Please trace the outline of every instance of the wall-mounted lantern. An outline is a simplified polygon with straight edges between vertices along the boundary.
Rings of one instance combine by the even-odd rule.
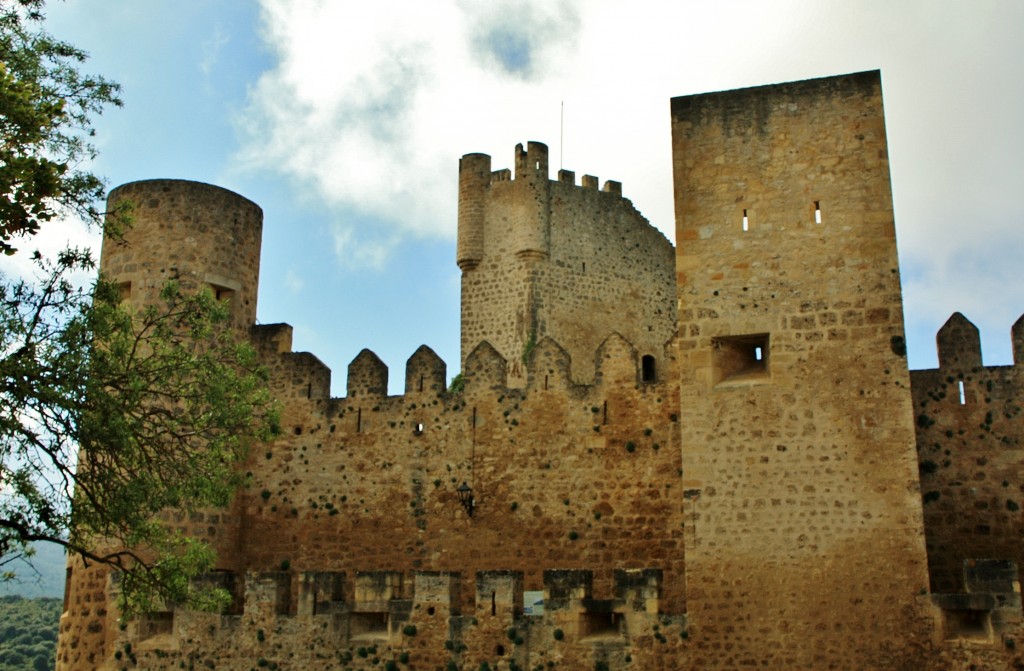
[[[472,518],[475,502],[471,487],[464,481],[456,490],[460,503],[466,511],[468,516]]]

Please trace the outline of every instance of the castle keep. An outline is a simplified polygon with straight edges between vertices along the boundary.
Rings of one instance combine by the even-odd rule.
[[[449,391],[447,366],[425,345],[408,358],[403,395],[387,395],[388,368],[366,349],[348,367],[346,396],[330,398],[330,372],[313,354],[292,352],[288,324],[254,325],[262,215],[256,204],[218,187],[175,180],[142,181],[114,189],[110,202],[133,201],[137,219],[126,246],[105,245],[101,266],[139,306],[170,276],[230,301],[233,328],[259,350],[282,408],[283,436],[254,450],[244,466],[253,479],[228,509],[199,511],[172,521],[217,548],[221,570],[202,578],[236,597],[225,613],[198,613],[172,604],[124,624],[117,619],[117,577],[71,560],[57,669],[275,669],[564,670],[675,669],[1024,669],[1020,591],[1021,521],[1023,317],[1013,328],[1014,366],[983,367],[977,330],[958,313],[938,332],[939,369],[908,372],[879,72],[866,73],[672,99],[671,111],[676,229],[675,249],[624,197],[622,184],[562,170],[551,180],[546,146],[534,142],[515,148],[513,170],[493,170],[490,156],[469,153],[460,160],[457,262],[462,272],[461,389]]]

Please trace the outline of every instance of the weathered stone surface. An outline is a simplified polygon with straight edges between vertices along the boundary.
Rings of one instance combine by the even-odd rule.
[[[133,199],[140,216],[129,247],[106,246],[102,266],[140,304],[170,275],[225,292],[238,329],[259,351],[282,409],[283,436],[249,456],[252,484],[225,510],[166,515],[169,523],[209,541],[219,552],[221,572],[202,579],[225,587],[235,599],[222,615],[172,607],[119,624],[116,575],[71,561],[58,656],[59,670],[286,669],[532,669],[1023,669],[1019,579],[1024,428],[1020,405],[1023,318],[1013,328],[1015,366],[983,367],[974,325],[958,314],[939,332],[940,368],[908,373],[879,74],[875,72],[673,99],[672,122],[678,250],[621,197],[623,185],[563,170],[550,181],[544,144],[516,148],[513,172],[492,169],[490,156],[467,153],[460,162],[457,262],[462,272],[462,392],[447,391],[445,363],[423,346],[407,360],[403,396],[387,396],[388,368],[368,349],[350,364],[346,397],[329,398],[331,372],[312,354],[291,352],[291,326],[254,324],[259,252],[260,208],[218,187],[171,181],[140,182],[115,189],[110,200]],[[472,504],[459,502],[462,483],[471,488]]]

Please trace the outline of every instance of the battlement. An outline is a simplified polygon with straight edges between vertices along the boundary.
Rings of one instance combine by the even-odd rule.
[[[231,297],[234,322],[258,352],[279,405],[282,431],[271,443],[254,445],[239,467],[247,482],[224,509],[175,512],[161,517],[172,529],[210,543],[222,570],[199,579],[232,595],[224,612],[203,613],[171,606],[119,623],[116,586],[107,569],[72,559],[58,657],[62,671],[106,671],[113,668],[354,671],[414,669],[457,671],[689,669],[993,669],[1024,662],[1019,566],[1023,566],[1024,316],[1011,329],[1014,365],[984,367],[977,328],[958,312],[938,331],[936,369],[908,372],[880,73],[864,73],[672,99],[672,146],[678,250],[622,196],[622,183],[561,169],[552,180],[548,148],[538,141],[516,146],[511,167],[493,170],[490,155],[470,153],[459,159],[457,263],[461,271],[461,385],[449,389],[448,365],[425,345],[407,359],[400,394],[388,395],[389,367],[369,348],[351,359],[344,397],[330,397],[331,370],[312,353],[294,352],[288,324],[254,325],[261,212],[252,202],[205,185],[165,181],[122,186],[110,198],[133,197],[141,214],[131,249],[104,249],[103,268],[141,302],[163,276],[174,273]]]
[[[954,312],[936,334],[936,343],[938,355],[938,368],[942,370],[969,370],[983,367],[980,334],[978,328],[960,312]],[[1013,325],[1010,332],[1014,365],[1024,365],[1024,314]]]
[[[669,343],[665,343],[657,354],[641,354],[627,339],[617,333],[611,333],[594,353],[592,366],[596,373],[592,385],[574,383],[572,356],[552,338],[544,338],[525,355],[526,391],[536,389],[548,391],[610,386],[636,388],[661,385],[670,380],[668,352]],[[452,396],[456,394],[505,393],[513,390],[506,385],[509,362],[484,340],[468,355],[463,370],[463,389],[449,392],[446,363],[430,348],[422,344],[407,361],[405,369],[404,396],[412,401]],[[253,337],[266,365],[273,371],[271,378],[276,396],[283,400],[324,400],[329,396],[331,370],[312,354],[291,352],[291,327],[284,324],[257,326]],[[398,399],[403,397],[388,396],[389,367],[372,351],[364,348],[347,367],[347,396],[331,400]]]
[[[623,333],[644,355],[660,356],[657,352],[676,330],[673,246],[660,230],[651,225],[622,194],[622,182],[607,179],[601,187],[598,177],[584,174],[578,185],[573,170],[559,170],[556,181],[549,178],[548,147],[536,141],[515,147],[514,170],[491,170],[491,156],[469,153],[460,160],[457,262],[462,271],[461,356],[463,367],[470,350],[486,340],[508,361],[508,386],[519,387],[527,382],[521,354],[545,337],[556,339],[575,359],[574,381],[587,384],[594,376],[590,355],[611,332]]]
[[[356,571],[354,575],[343,572],[261,572],[208,574],[195,579],[201,585],[223,589],[231,595],[230,605],[218,615],[173,608],[147,613],[134,620],[119,636],[123,644],[135,640],[135,654],[154,654],[157,661],[180,652],[195,641],[186,640],[197,626],[208,631],[202,646],[209,650],[237,644],[239,637],[256,639],[301,631],[327,630],[331,648],[342,650],[370,645],[397,650],[416,648],[416,638],[440,636],[454,653],[497,649],[501,656],[517,645],[528,649],[528,638],[538,642],[555,637],[566,646],[591,643],[629,645],[632,640],[648,637],[662,625],[671,624],[685,633],[685,618],[664,616],[659,613],[660,569],[616,569],[611,593],[595,595],[591,570],[545,570],[542,592],[523,591],[523,573],[509,570],[477,571],[475,576],[471,610],[463,614],[461,607],[462,573],[447,571]],[[108,584],[108,599],[117,599],[118,583],[115,577]],[[530,608],[524,608],[524,596],[531,600]]]
[[[938,368],[909,371],[917,430],[916,437],[931,586],[933,592],[953,594],[972,591],[969,574],[965,579],[964,565],[978,557],[1006,558],[1024,566],[1024,553],[1018,540],[1024,529],[1019,511],[1024,502],[1019,485],[1020,451],[1024,446],[1021,428],[1021,394],[1024,387],[1024,316],[1011,327],[1014,365],[983,366],[979,330],[960,312],[953,314],[937,332]],[[990,634],[989,616],[968,605],[980,603],[975,599],[961,603],[951,596],[945,598],[947,629],[965,629],[972,620],[976,626],[972,636],[984,637]]]
[[[509,168],[491,170],[491,155],[479,153],[466,154],[460,160],[460,178],[463,174],[473,179],[473,183],[477,186],[483,185],[488,186],[519,180],[549,180],[549,150],[546,144],[530,140],[525,149],[522,143],[516,145],[513,164],[515,169],[514,174]],[[576,171],[559,169],[555,182],[584,189],[597,191],[600,181],[597,176],[587,174],[583,175],[579,184],[575,182]],[[606,180],[599,191],[622,197],[622,182],[613,180]]]

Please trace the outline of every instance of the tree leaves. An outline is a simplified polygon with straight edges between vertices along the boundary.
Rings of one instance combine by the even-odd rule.
[[[204,543],[185,537],[166,522],[173,509],[188,515],[201,508],[226,506],[243,479],[236,467],[252,441],[270,438],[278,432],[276,408],[266,387],[266,376],[252,348],[235,340],[227,324],[228,310],[208,289],[189,296],[174,281],[164,285],[159,303],[137,310],[120,301],[120,287],[101,279],[89,290],[74,287],[66,275],[93,266],[87,252],[67,250],[54,264],[38,258],[39,282],[0,283],[0,491],[0,554],[10,557],[36,540],[56,541],[90,561],[108,564],[122,572],[122,592],[126,610],[151,607],[156,599],[193,602],[200,597],[187,578],[212,567],[214,555]]]
[[[103,212],[95,205],[103,198],[104,184],[100,178],[80,167],[97,153],[89,140],[93,135],[92,117],[110,105],[121,106],[120,86],[103,78],[81,74],[78,68],[87,58],[84,52],[37,29],[43,3],[38,0],[0,0],[0,252],[11,255],[16,250],[12,242],[15,237],[35,234],[42,224],[62,215],[75,214],[88,222],[103,226]]]

